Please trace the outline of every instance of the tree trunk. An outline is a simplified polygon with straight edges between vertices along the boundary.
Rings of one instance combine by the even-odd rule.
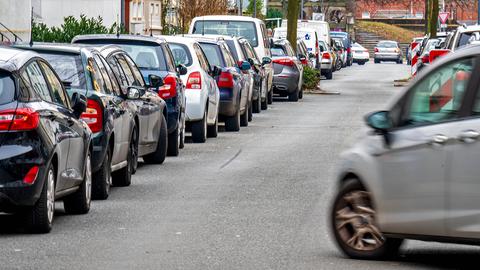
[[[430,0],[425,0],[425,16],[424,14],[425,22],[425,34],[427,34],[429,33],[430,25],[429,27],[430,21],[430,10],[429,6],[430,4]]]
[[[431,38],[435,38],[437,35],[437,30],[439,11],[439,0],[431,0],[432,3],[431,8],[430,30],[429,32]]]
[[[287,26],[287,38],[291,44],[294,51],[296,51],[297,37],[297,22],[299,15],[299,1],[301,0],[289,0],[288,3],[288,12],[287,17],[288,21]]]

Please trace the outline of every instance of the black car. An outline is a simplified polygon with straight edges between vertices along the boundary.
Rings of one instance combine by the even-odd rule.
[[[151,84],[150,75],[154,75],[160,77],[162,81],[156,81],[156,85],[147,85],[153,90],[159,93],[157,94],[166,101],[168,112],[167,122],[168,128],[168,145],[167,154],[170,156],[178,156],[179,152],[179,148],[183,148],[184,144],[185,124],[185,88],[179,75],[185,75],[187,71],[184,65],[175,66],[173,55],[167,43],[164,39],[155,37],[134,35],[83,35],[74,37],[72,43],[77,43],[101,45],[115,44],[119,46],[130,55],[142,72],[145,81]]]
[[[248,105],[247,100],[248,96],[243,93],[245,82],[244,83],[245,78],[242,73],[242,71],[237,65],[227,45],[224,41],[213,41],[200,38],[202,37],[197,37],[199,43],[207,58],[207,59],[212,66],[221,67],[221,71],[214,71],[215,75],[220,74],[215,77],[220,93],[220,97],[219,120],[225,122],[225,131],[240,131],[240,124],[245,126],[248,125]],[[247,66],[243,66],[244,71],[251,68],[247,62]],[[242,97],[246,100],[242,103]]]
[[[92,147],[91,140],[92,134],[87,124],[80,117],[87,107],[86,97],[78,93],[69,98],[61,81],[48,62],[33,52],[1,47],[0,52],[0,175],[0,212],[19,213],[24,217],[27,229],[32,232],[46,233],[51,230],[55,209],[55,199],[63,199],[65,211],[72,214],[83,214],[89,212],[91,197],[91,157]]]

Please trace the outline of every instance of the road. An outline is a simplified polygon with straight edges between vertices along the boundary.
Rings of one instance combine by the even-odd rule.
[[[112,189],[111,197],[106,201],[94,201],[90,214],[79,216],[64,216],[61,203],[57,204],[57,215],[52,232],[46,235],[27,235],[18,230],[15,219],[10,216],[0,216],[0,269],[287,269],[386,269],[457,268],[468,262],[475,262],[480,249],[471,247],[411,241],[405,246],[399,259],[385,262],[357,261],[346,259],[332,243],[327,226],[328,207],[333,195],[334,175],[339,153],[353,143],[365,128],[362,118],[365,113],[385,107],[387,101],[402,89],[391,86],[394,79],[407,77],[407,65],[386,64],[361,66],[355,65],[334,74],[334,81],[322,81],[322,89],[329,91],[338,91],[341,95],[306,95],[302,102],[292,103],[278,100],[265,112],[254,116],[254,121],[239,133],[221,133],[217,139],[210,139],[204,144],[188,144],[178,158],[168,158],[163,166],[141,166],[134,177],[132,187]]]

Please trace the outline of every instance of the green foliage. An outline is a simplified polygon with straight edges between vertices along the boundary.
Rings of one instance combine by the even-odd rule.
[[[266,17],[269,18],[283,18],[283,13],[279,10],[274,8],[270,8],[267,10],[267,14]],[[277,22],[275,21],[267,21],[266,23],[266,27],[269,28],[273,29],[273,28],[277,27]]]
[[[320,81],[320,71],[317,69],[307,66],[304,68],[303,79],[303,85],[304,89],[315,89]]]
[[[38,23],[34,22],[32,25],[32,40],[38,42],[46,42],[69,43],[76,35],[91,34],[112,34],[117,32],[117,27],[120,33],[126,33],[126,31],[122,24],[119,28],[115,22],[109,29],[103,25],[103,20],[101,17],[95,18],[88,18],[84,15],[80,15],[80,19],[70,16],[64,18],[64,23],[59,27],[49,27],[43,23]]]
[[[255,14],[254,13],[255,6],[254,8],[255,1],[257,2],[256,8],[257,12],[256,11],[257,17],[258,18],[260,18],[262,15],[261,11],[263,7],[263,1],[261,0],[254,0],[250,0],[248,5],[246,13],[251,15]]]

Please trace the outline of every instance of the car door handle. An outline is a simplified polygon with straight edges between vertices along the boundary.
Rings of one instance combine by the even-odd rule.
[[[447,136],[440,134],[436,135],[432,138],[432,139],[430,143],[433,145],[443,145],[450,139]]]
[[[480,136],[480,133],[476,131],[472,130],[466,130],[468,131],[463,131],[459,136],[459,140],[465,143],[472,143],[476,141]]]

